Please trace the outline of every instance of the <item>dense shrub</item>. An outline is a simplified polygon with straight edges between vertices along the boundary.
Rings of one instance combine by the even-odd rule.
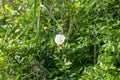
[[[120,0],[18,0],[0,0],[0,11],[0,80],[119,80],[120,78],[120,20]],[[65,42],[58,47],[54,41],[55,35],[62,34],[66,36]]]

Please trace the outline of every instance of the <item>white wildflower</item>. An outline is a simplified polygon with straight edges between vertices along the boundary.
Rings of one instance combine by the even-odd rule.
[[[60,45],[64,42],[65,38],[65,36],[60,34],[58,34],[54,37],[56,38],[54,39],[56,44],[59,46]]]

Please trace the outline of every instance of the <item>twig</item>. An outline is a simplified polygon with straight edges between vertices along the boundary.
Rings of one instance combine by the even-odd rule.
[[[9,1],[11,4],[20,15],[21,15],[23,14],[19,11],[21,10],[18,10],[18,8],[14,3],[12,0],[9,0]]]
[[[50,10],[52,13],[54,5],[56,1],[57,0],[54,0],[51,6],[50,5]]]
[[[42,9],[41,5],[43,5],[43,0],[39,0],[39,5],[40,9],[38,19],[37,26],[39,29],[39,25],[41,21],[41,17]]]
[[[16,60],[15,61],[18,65],[22,65],[15,59],[15,57],[12,55],[9,56],[13,58],[13,60]],[[3,50],[9,54],[9,53],[4,47]]]
[[[97,35],[95,30],[95,26],[93,31],[94,41],[94,65],[96,62],[96,39]]]

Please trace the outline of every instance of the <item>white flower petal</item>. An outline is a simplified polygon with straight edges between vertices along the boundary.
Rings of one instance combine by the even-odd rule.
[[[59,45],[63,43],[65,39],[65,36],[60,34],[58,34],[54,37],[56,38],[54,39],[56,44]]]

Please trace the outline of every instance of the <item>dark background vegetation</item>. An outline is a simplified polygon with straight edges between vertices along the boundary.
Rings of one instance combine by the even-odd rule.
[[[0,80],[120,80],[120,0],[0,0]],[[55,44],[54,39],[56,34],[64,34],[66,38],[65,42],[61,46],[61,48]]]

